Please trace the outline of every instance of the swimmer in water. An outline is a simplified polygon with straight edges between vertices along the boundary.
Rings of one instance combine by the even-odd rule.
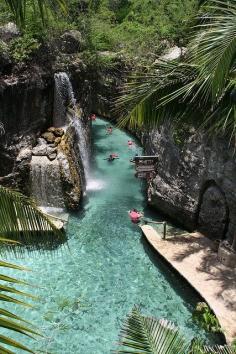
[[[113,130],[111,126],[107,128],[107,132],[108,134],[112,134]]]
[[[144,215],[143,214],[139,212],[135,209],[133,209],[129,211],[129,216],[132,222],[134,223],[138,223],[140,222],[140,218]]]
[[[132,140],[128,140],[128,145],[130,149],[131,147],[135,146],[135,144]]]
[[[104,160],[106,160],[110,162],[110,161],[114,161],[115,159],[119,159],[118,155],[114,153],[112,154],[110,154],[109,157]]]

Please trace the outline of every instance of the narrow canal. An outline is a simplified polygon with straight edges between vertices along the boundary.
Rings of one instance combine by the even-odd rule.
[[[129,160],[137,152],[142,150],[138,147],[129,148],[127,142],[130,138],[128,134],[117,129],[110,135],[106,134],[107,121],[97,119],[93,125],[93,161],[88,184],[87,196],[82,209],[78,214],[71,215],[68,228],[69,250],[63,246],[53,255],[42,253],[26,256],[17,262],[31,268],[32,272],[25,275],[29,282],[38,286],[29,290],[39,296],[34,309],[22,309],[20,314],[37,325],[45,336],[34,342],[26,338],[25,343],[38,350],[53,354],[108,354],[115,348],[122,321],[135,304],[140,305],[143,313],[160,318],[166,318],[177,324],[188,339],[199,334],[206,339],[205,333],[201,331],[192,323],[191,314],[197,300],[193,292],[163,264],[157,259],[143,239],[138,226],[131,223],[128,217],[128,210],[134,208],[144,211],[145,201],[141,183],[134,176],[134,169]],[[111,153],[117,153],[120,159],[110,162],[103,159]]]

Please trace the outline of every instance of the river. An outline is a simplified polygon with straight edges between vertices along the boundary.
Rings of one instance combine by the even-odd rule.
[[[160,318],[166,318],[177,324],[188,339],[198,335],[208,338],[191,320],[191,314],[198,299],[193,291],[163,263],[159,259],[142,237],[139,227],[131,223],[128,217],[128,210],[134,208],[147,212],[142,182],[134,177],[134,168],[129,160],[137,152],[142,151],[137,142],[135,147],[129,148],[127,142],[131,138],[127,133],[115,128],[110,136],[106,134],[106,127],[109,123],[98,118],[93,124],[93,139],[92,164],[87,189],[87,194],[80,212],[71,214],[68,227],[68,247],[64,246],[51,253],[35,253],[31,256],[25,255],[24,259],[17,260],[8,258],[8,261],[16,262],[29,267],[32,271],[20,275],[38,287],[28,289],[33,293],[39,296],[34,309],[21,309],[20,314],[36,325],[45,336],[35,341],[25,338],[24,343],[38,350],[53,354],[108,354],[115,348],[122,322],[134,305],[140,305],[143,313]],[[110,163],[104,159],[111,153],[117,153],[120,158]]]

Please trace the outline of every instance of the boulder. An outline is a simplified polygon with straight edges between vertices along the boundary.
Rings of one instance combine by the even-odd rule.
[[[54,145],[52,146],[47,146],[46,154],[48,155],[48,156],[57,152],[57,150],[55,146]]]
[[[23,150],[22,148],[17,156],[16,160],[17,162],[21,162],[22,160],[26,160],[31,158],[32,154],[32,150],[28,148],[23,148]]]
[[[19,37],[20,33],[20,32],[17,27],[13,22],[10,22],[5,25],[0,27],[0,39],[4,41],[4,42],[8,42],[17,37]]]
[[[57,147],[58,143],[59,145],[61,141],[61,138],[59,137],[57,137],[54,142],[54,143]]]
[[[52,153],[48,155],[49,160],[51,160],[51,161],[56,159],[57,155],[56,151],[55,153]]]
[[[47,143],[47,141],[45,139],[40,137],[40,138],[37,139],[37,144],[40,145],[46,145]]]
[[[66,32],[60,37],[60,49],[62,53],[71,54],[79,52],[83,49],[84,45],[84,41],[81,34],[78,30],[70,30]]]
[[[55,139],[55,135],[51,132],[46,132],[42,134],[42,138],[43,138],[49,143],[54,143]]]
[[[38,156],[42,156],[47,154],[47,145],[45,144],[41,144],[43,145],[38,145],[35,147],[34,147],[32,151],[33,155]]]
[[[63,128],[59,128],[51,127],[47,129],[47,131],[52,133],[56,136],[58,137],[62,137],[64,135],[64,131]]]

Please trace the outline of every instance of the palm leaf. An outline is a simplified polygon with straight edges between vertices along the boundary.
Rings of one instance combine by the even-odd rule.
[[[235,354],[234,349],[226,345],[222,346],[223,345],[217,345],[212,347],[208,346],[205,346],[202,341],[203,340],[195,339],[194,339],[189,350],[188,354]]]
[[[59,230],[53,224],[35,205],[33,201],[19,193],[0,186],[0,235],[4,235],[0,240],[0,244],[13,250],[20,245],[25,246],[28,251],[36,249],[40,249],[43,245],[50,249],[60,243],[65,241],[65,235]],[[28,285],[27,283],[19,279],[0,274],[0,301],[27,307],[32,307],[32,305],[20,299],[19,297],[26,297],[34,299],[36,298],[28,293],[17,289],[14,285]],[[33,329],[31,324],[10,311],[0,308],[0,328],[4,328],[8,331],[12,332],[16,332],[22,335],[34,338],[38,333]],[[0,352],[3,354],[15,353],[3,346],[7,345],[27,352],[33,353],[33,351],[22,344],[16,341],[9,336],[0,335]],[[26,271],[27,269],[17,265],[14,265],[5,261],[0,261],[0,267],[5,268],[11,268],[17,270]],[[11,241],[12,237],[16,241]]]
[[[35,335],[39,335],[36,331],[31,328],[32,326],[31,324],[15,314],[0,307],[0,328],[4,328],[11,332],[16,332],[21,334],[27,336],[34,338]],[[30,294],[21,291],[7,284],[11,283],[28,285],[23,281],[10,277],[0,274],[0,279],[3,283],[0,283],[0,301],[27,307],[31,307],[33,306],[15,297],[13,297],[14,295],[18,297],[20,296],[32,298],[36,298]],[[0,335],[0,343],[20,349],[28,352],[33,353],[33,351],[26,347],[22,344],[13,340],[11,337]],[[2,261],[1,260],[0,266],[24,271],[27,269]],[[13,353],[13,352],[0,345],[0,352],[3,353]],[[11,296],[6,295],[5,293],[10,293]]]
[[[2,335],[0,335],[0,342],[3,344],[19,349],[26,351],[26,352],[33,353],[33,351],[31,351],[31,350],[20,343]],[[1,353],[4,353],[4,349],[5,350],[7,349],[0,346]],[[9,353],[14,353],[12,352],[11,352]]]
[[[136,306],[126,320],[121,331],[121,336],[119,344],[122,347],[115,353],[134,353],[139,354],[143,353],[158,354],[184,354],[186,347],[186,342],[181,334],[180,334],[178,329],[171,323],[165,320],[159,320],[141,315],[139,310]]]
[[[196,26],[197,34],[190,45],[190,58],[191,62],[196,62],[201,68],[200,77],[205,77],[210,74],[211,79],[208,93],[213,101],[222,95],[226,82],[236,55],[236,1],[226,2],[215,0],[209,0],[204,10],[210,12],[210,14],[207,18],[207,23],[203,22]]]
[[[148,129],[157,128],[166,121],[171,122],[174,127],[187,122],[192,124],[196,127],[203,128],[210,134],[223,134],[229,137],[229,142],[236,137],[236,112],[235,107],[236,83],[235,79],[236,67],[236,0],[228,1],[208,0],[202,10],[203,14],[198,18],[198,23],[194,28],[195,35],[190,43],[189,48],[184,60],[167,63],[159,61],[155,66],[131,76],[129,82],[125,84],[121,96],[116,103],[118,112],[121,118],[120,125],[129,125],[135,128]]]
[[[179,329],[175,327],[172,323],[165,320],[160,320],[153,318],[143,316],[140,312],[139,308],[135,307],[125,321],[121,330],[119,345],[119,349],[114,353],[138,354],[142,354],[146,353],[151,354],[234,354],[234,350],[230,347],[217,345],[212,347],[206,346],[198,339],[194,339],[191,344],[187,343],[184,337],[180,334]]]
[[[29,250],[40,249],[43,247],[47,249],[55,248],[59,243],[65,242],[65,235],[62,231],[57,229],[53,223],[37,208],[33,201],[19,193],[0,186],[0,235],[4,235],[5,239],[15,240],[20,243],[21,246],[26,246]],[[19,247],[10,243],[7,247],[14,250]]]

